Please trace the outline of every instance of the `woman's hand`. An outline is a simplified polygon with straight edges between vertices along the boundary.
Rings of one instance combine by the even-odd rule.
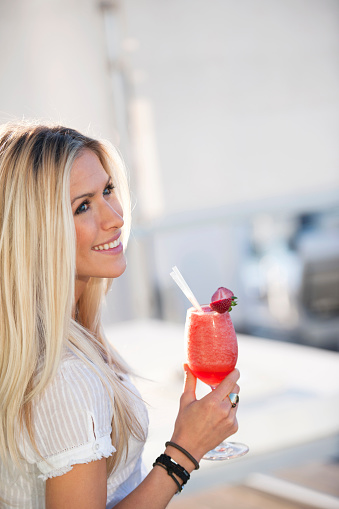
[[[227,394],[234,393],[239,393],[239,387],[236,383],[240,376],[239,371],[236,369],[231,373],[218,385],[216,389],[199,400],[196,399],[196,378],[186,365],[184,365],[185,373],[185,377],[184,390],[180,400],[180,407],[171,441],[175,442],[191,453],[194,458],[199,462],[205,453],[217,446],[221,442],[237,431],[238,425],[236,417],[237,407],[233,408]]]

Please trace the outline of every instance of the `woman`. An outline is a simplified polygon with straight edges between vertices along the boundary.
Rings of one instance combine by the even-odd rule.
[[[89,138],[72,129],[29,123],[3,125],[0,132],[0,261],[1,281],[0,294],[1,310],[0,333],[0,451],[1,507],[19,507],[23,509],[74,509],[134,508],[163,509],[186,481],[204,454],[237,430],[236,409],[232,407],[227,394],[239,391],[237,370],[230,374],[215,391],[198,401],[195,396],[196,379],[187,367],[184,389],[171,440],[147,476],[143,470],[141,455],[147,432],[147,414],[141,398],[130,381],[127,366],[105,339],[100,320],[100,305],[112,281],[124,272],[126,265],[124,250],[127,243],[130,221],[129,195],[122,163],[116,152],[109,144]]]

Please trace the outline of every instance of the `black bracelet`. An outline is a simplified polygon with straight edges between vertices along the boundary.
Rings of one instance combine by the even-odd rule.
[[[169,456],[165,454],[161,454],[156,460],[156,463],[159,463],[163,465],[167,468],[167,470],[177,475],[183,482],[185,485],[190,478],[190,474],[185,469]]]
[[[162,464],[158,462],[154,462],[156,463],[153,463],[153,467],[155,466],[159,466],[167,470],[168,475],[173,479],[176,484],[178,489],[176,493],[180,493],[182,490],[183,489],[179,482],[175,477],[173,474],[168,471],[167,467]]]
[[[195,458],[187,451],[177,444],[173,442],[169,441],[165,443],[165,446],[171,446],[177,449],[187,456],[192,462],[194,464],[195,468],[195,470],[198,470],[199,468],[199,464]]]
[[[183,487],[187,482],[190,478],[190,474],[180,465],[176,462],[169,456],[165,454],[161,454],[156,460],[153,466],[159,465],[166,469],[168,474],[174,479],[178,487],[179,492],[181,492]],[[181,486],[173,474],[177,475],[183,482]]]

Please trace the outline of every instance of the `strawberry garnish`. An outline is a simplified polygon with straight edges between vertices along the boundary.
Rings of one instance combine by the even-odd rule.
[[[224,287],[220,287],[212,296],[210,305],[211,309],[219,313],[224,313],[228,311],[229,313],[232,309],[232,307],[237,305],[236,299],[238,298],[234,296],[232,291]]]

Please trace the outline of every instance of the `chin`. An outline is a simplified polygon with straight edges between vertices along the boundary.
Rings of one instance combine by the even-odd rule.
[[[116,263],[115,267],[110,270],[104,271],[106,270],[100,271],[100,275],[96,276],[99,277],[104,278],[115,279],[119,277],[125,272],[127,265],[126,260],[123,260],[117,267]]]
[[[101,263],[101,267],[100,265],[99,268],[97,263],[93,264],[82,263],[78,270],[78,274],[77,275],[78,279],[93,278],[101,278],[114,279],[119,277],[126,271],[127,262],[124,256],[119,260],[117,260],[113,263]]]
[[[111,274],[102,277],[108,278],[115,279],[119,277],[124,274],[124,273],[126,269],[126,264],[121,270],[112,272]]]

